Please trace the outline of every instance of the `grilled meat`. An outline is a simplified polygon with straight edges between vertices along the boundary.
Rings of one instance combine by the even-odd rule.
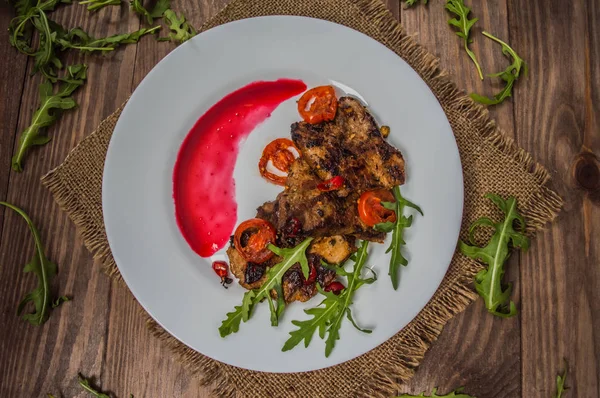
[[[317,239],[309,246],[307,257],[310,267],[315,267],[317,274],[317,281],[323,287],[335,279],[335,272],[322,266],[321,259],[330,264],[339,264],[345,261],[356,250],[354,237],[334,236]],[[266,270],[282,259],[276,256],[264,263],[258,264],[246,261],[234,247],[230,246],[227,250],[232,274],[239,280],[240,285],[247,289],[259,288],[266,281]],[[317,291],[315,283],[305,285],[305,280],[300,265],[295,263],[284,275],[282,279],[283,294],[286,302],[301,301],[306,301],[315,295]]]
[[[292,247],[299,243],[307,236],[318,237],[341,235],[353,235],[358,238],[373,241],[382,242],[386,235],[364,225],[358,216],[356,203],[360,193],[352,192],[345,197],[339,197],[336,192],[321,192],[316,187],[320,182],[302,156],[294,162],[288,175],[286,189],[278,195],[275,201],[268,202],[257,209],[257,217],[264,219],[272,223],[278,232],[278,243],[286,247]],[[286,227],[291,220],[298,220],[302,228],[301,232],[291,236],[287,233]]]
[[[352,192],[361,192],[368,190],[384,188],[388,190],[405,182],[404,161],[401,153],[384,139],[373,117],[363,105],[356,99],[349,97],[341,97],[338,102],[338,108],[336,116],[333,121],[315,125],[302,122],[291,124],[291,137],[311,168],[321,180],[326,180],[336,176],[342,176],[346,181],[347,189],[339,191],[340,196],[345,196]]]

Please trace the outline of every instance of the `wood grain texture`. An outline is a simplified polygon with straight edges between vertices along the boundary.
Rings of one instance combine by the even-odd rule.
[[[568,7],[557,0],[501,0],[493,2],[472,2],[473,16],[479,17],[473,47],[486,74],[503,69],[508,64],[498,45],[479,35],[482,28],[510,42],[532,67],[529,77],[518,83],[513,100],[490,111],[499,124],[551,170],[555,187],[568,202],[557,222],[535,240],[529,253],[512,257],[506,278],[517,283],[515,299],[521,310],[518,318],[503,320],[488,315],[480,299],[448,324],[405,391],[420,392],[439,386],[442,393],[463,385],[479,398],[550,397],[563,356],[569,360],[571,373],[567,383],[571,388],[565,397],[600,397],[600,319],[600,238],[600,174],[597,157],[600,153],[600,6],[596,0],[575,1]],[[53,287],[60,293],[72,295],[74,300],[56,309],[43,327],[32,326],[15,317],[15,309],[23,294],[33,288],[33,278],[20,272],[34,250],[27,227],[15,213],[0,211],[0,397],[40,397],[47,392],[66,397],[85,397],[76,383],[77,371],[93,377],[105,389],[120,397],[208,397],[207,393],[147,330],[129,290],[104,276],[82,244],[67,216],[55,205],[48,191],[39,184],[40,176],[60,163],[73,147],[124,101],[158,61],[176,47],[170,43],[159,43],[149,37],[105,57],[87,56],[83,58],[89,65],[89,83],[75,95],[81,109],[67,113],[49,132],[54,141],[30,153],[23,174],[8,172],[17,132],[26,127],[37,104],[37,79],[26,76],[26,59],[8,46],[5,31],[0,33],[0,58],[5,65],[0,71],[0,116],[0,200],[5,198],[27,210],[39,227],[49,257],[59,264],[60,270]],[[386,5],[416,39],[441,58],[441,64],[465,90],[491,94],[499,87],[480,81],[457,36],[449,29],[442,1],[430,1],[428,6],[403,11],[397,0],[385,0]],[[91,14],[78,4],[61,8],[52,16],[66,26],[81,26],[97,37],[138,28],[145,23],[130,14],[126,3]],[[173,8],[184,13],[197,28],[229,0],[174,1]],[[11,19],[7,4],[0,4],[0,23]]]
[[[401,392],[420,393],[438,386],[440,392],[445,393],[461,386],[465,387],[466,391],[478,397],[508,398],[521,396],[520,375],[520,333],[519,318],[504,320],[489,315],[482,301],[478,300],[448,323],[438,341],[434,343],[411,383]],[[452,17],[439,2],[430,2],[426,7],[420,6],[402,10],[402,22],[407,32],[414,34],[417,41],[434,52],[440,59],[441,67],[453,76],[458,85],[468,93],[473,91],[490,95],[498,89],[498,85],[490,79],[480,81],[475,67],[463,48],[462,41],[446,21]],[[476,54],[485,74],[493,73],[504,69],[508,62],[501,52],[500,46],[485,38],[480,34],[482,30],[490,31],[499,37],[508,40],[508,10],[506,1],[472,2],[470,18],[479,17],[479,21],[472,29],[473,44],[471,48]],[[509,135],[513,135],[513,102],[508,102],[490,110],[491,114]],[[514,282],[514,301],[519,302],[519,258],[515,255],[507,265],[506,279]]]
[[[518,141],[551,170],[554,180],[554,187],[565,200],[565,206],[556,223],[535,241],[530,252],[521,256],[522,314],[522,384],[524,396],[552,396],[556,373],[563,368],[562,359],[566,358],[570,366],[568,397],[594,398],[600,396],[600,275],[600,207],[591,197],[592,192],[578,189],[574,176],[581,175],[583,165],[588,187],[600,187],[600,175],[597,162],[579,163],[579,173],[573,167],[579,154],[588,151],[600,156],[600,97],[600,5],[595,0],[572,2],[567,8],[562,1],[528,2],[510,0],[509,6],[516,11],[510,14],[511,40],[518,44],[529,61],[531,73],[516,95],[515,121]]]

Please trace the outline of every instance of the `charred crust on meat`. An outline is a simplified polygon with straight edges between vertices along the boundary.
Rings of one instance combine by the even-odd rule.
[[[337,244],[337,240],[335,238],[331,238],[329,241],[329,245],[333,247],[334,246]]]
[[[248,262],[245,272],[245,283],[251,284],[261,279],[265,273],[266,267],[265,265],[251,262]]]
[[[317,209],[316,212],[320,217],[323,217],[324,215],[324,213],[322,209]]]

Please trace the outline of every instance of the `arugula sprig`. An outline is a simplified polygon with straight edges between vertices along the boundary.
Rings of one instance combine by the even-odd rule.
[[[163,37],[158,39],[160,41],[169,41],[182,43],[190,39],[197,34],[197,33],[193,26],[186,22],[186,18],[182,13],[179,18],[173,10],[167,9],[163,14],[163,16],[168,25],[168,26],[171,31],[167,37]]]
[[[471,258],[484,262],[488,267],[480,271],[475,277],[475,288],[479,295],[484,299],[485,305],[489,312],[500,317],[511,317],[517,314],[516,306],[510,299],[512,288],[511,283],[504,291],[501,283],[505,271],[504,265],[509,256],[509,244],[512,242],[512,246],[527,250],[529,246],[529,239],[524,235],[525,219],[517,212],[517,200],[512,196],[505,200],[497,194],[488,193],[485,197],[491,200],[505,215],[504,220],[496,223],[486,216],[476,220],[469,228],[469,240],[473,245],[473,236],[477,227],[484,226],[493,228],[495,232],[486,246],[482,247],[467,244],[461,241],[459,246],[462,253]],[[515,221],[521,225],[521,232],[514,229]]]
[[[144,28],[128,33],[117,34],[102,38],[94,38],[79,28],[73,28],[67,33],[57,38],[56,43],[61,46],[61,50],[74,49],[86,53],[97,51],[104,52],[115,50],[119,45],[136,43],[145,35],[152,34],[159,30],[162,26],[157,26],[150,28]]]
[[[86,0],[84,1],[79,1],[80,6],[81,5],[87,5],[87,10],[90,11],[96,11],[103,8],[107,6],[117,6],[121,4],[121,0]]]
[[[482,81],[484,78],[483,73],[480,65],[474,53],[469,47],[469,44],[473,42],[470,38],[470,31],[473,26],[478,20],[478,18],[469,19],[468,15],[470,14],[471,9],[465,6],[463,0],[448,0],[445,7],[448,11],[456,15],[456,17],[449,20],[448,23],[458,29],[456,33],[463,41],[465,50],[475,65],[480,78]]]
[[[396,213],[396,221],[377,224],[373,227],[378,231],[387,233],[392,231],[392,240],[390,245],[386,252],[387,253],[391,252],[389,271],[388,273],[391,279],[393,287],[396,290],[399,284],[399,278],[398,273],[400,265],[407,266],[408,260],[402,255],[402,248],[406,243],[403,238],[404,229],[412,225],[413,216],[406,217],[403,210],[407,207],[415,209],[423,216],[423,212],[420,207],[401,196],[400,187],[396,186],[393,191],[395,202],[382,202],[381,204],[386,208],[392,210]]]
[[[32,146],[43,145],[50,141],[49,137],[41,134],[41,130],[55,122],[60,116],[62,111],[74,108],[77,104],[71,95],[75,90],[83,84],[86,77],[87,66],[83,65],[68,66],[66,75],[62,78],[58,89],[56,93],[53,92],[53,86],[50,81],[46,81],[39,86],[39,106],[32,117],[31,124],[21,133],[17,150],[12,160],[12,167],[15,171],[19,172],[23,170],[22,166],[25,155]]]
[[[132,10],[141,16],[146,18],[148,24],[152,25],[155,18],[159,18],[163,16],[164,12],[170,8],[170,0],[158,0],[155,5],[150,11],[143,7],[142,0],[130,0],[130,6]]]
[[[340,330],[342,322],[345,316],[355,328],[364,333],[371,333],[371,330],[359,328],[353,318],[350,307],[353,302],[354,293],[363,285],[375,282],[376,276],[366,279],[362,278],[362,271],[367,258],[368,241],[363,241],[358,251],[350,258],[354,260],[354,266],[352,272],[345,271],[343,267],[339,267],[335,270],[339,276],[347,277],[347,286],[339,296],[333,293],[324,291],[318,286],[319,292],[325,296],[324,300],[316,307],[305,310],[306,314],[313,317],[303,321],[295,320],[291,322],[299,328],[289,333],[290,337],[283,346],[282,351],[289,351],[303,341],[306,348],[309,345],[315,332],[319,330],[319,335],[323,340],[327,333],[325,352],[326,358],[330,355],[337,341],[340,337]]]
[[[425,391],[419,395],[403,394],[395,398],[406,398],[417,397],[440,398],[477,398],[475,397],[461,392],[465,389],[462,387],[454,391],[444,395],[437,395],[437,388],[434,388],[431,393],[431,395],[425,395]]]
[[[495,105],[500,103],[512,95],[513,86],[520,76],[522,71],[526,76],[527,72],[527,65],[523,59],[506,43],[489,33],[484,31],[483,35],[501,44],[503,54],[513,61],[505,70],[495,74],[487,75],[490,77],[497,77],[502,79],[505,83],[504,88],[492,98],[473,93],[469,96],[474,100],[483,104],[490,105]]]
[[[415,5],[420,0],[405,0],[405,8],[409,8]],[[428,2],[428,0],[421,0],[421,4],[426,5]]]
[[[566,381],[568,370],[568,365],[565,359],[564,364],[564,373],[561,375],[557,375],[556,380],[556,386],[557,390],[556,394],[556,398],[562,398],[563,393],[569,388],[564,386]]]
[[[27,214],[21,209],[9,203],[0,201],[0,205],[10,208],[21,216],[26,222],[33,236],[35,245],[35,253],[30,262],[25,265],[23,271],[33,273],[37,276],[38,282],[37,288],[26,294],[22,300],[18,305],[17,313],[20,317],[26,305],[31,301],[34,306],[34,312],[22,314],[22,318],[34,325],[40,325],[46,322],[49,317],[50,310],[69,300],[66,296],[62,296],[53,301],[50,286],[52,279],[57,275],[57,265],[49,260],[44,253],[44,249],[39,232],[34,224]]]
[[[270,244],[268,248],[283,259],[280,262],[268,269],[265,282],[257,289],[250,290],[245,293],[240,306],[236,306],[232,312],[227,313],[226,319],[222,323],[218,330],[222,338],[230,334],[238,332],[241,322],[246,322],[252,315],[255,306],[264,299],[268,300],[271,313],[271,322],[272,326],[277,326],[279,319],[285,307],[285,302],[283,298],[282,279],[284,274],[296,263],[300,264],[305,277],[308,278],[309,272],[308,262],[305,251],[314,238],[308,238],[295,247],[290,249],[283,249]],[[272,303],[271,292],[274,289],[277,293],[276,306]]]

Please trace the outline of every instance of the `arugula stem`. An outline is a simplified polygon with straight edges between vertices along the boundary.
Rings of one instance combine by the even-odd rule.
[[[33,236],[36,250],[36,254],[41,264],[43,264],[45,260],[45,256],[43,252],[43,245],[38,231],[33,222],[25,212],[21,209],[11,204],[6,202],[0,201],[0,205],[2,205],[11,209],[20,215],[26,222]],[[48,279],[46,267],[40,265],[42,284],[45,290],[49,284]],[[42,302],[42,308],[47,308],[47,300],[49,296],[48,294],[42,294],[43,301]],[[39,320],[36,324],[43,324],[42,320],[44,315],[44,311],[40,311],[38,317],[39,315]]]

